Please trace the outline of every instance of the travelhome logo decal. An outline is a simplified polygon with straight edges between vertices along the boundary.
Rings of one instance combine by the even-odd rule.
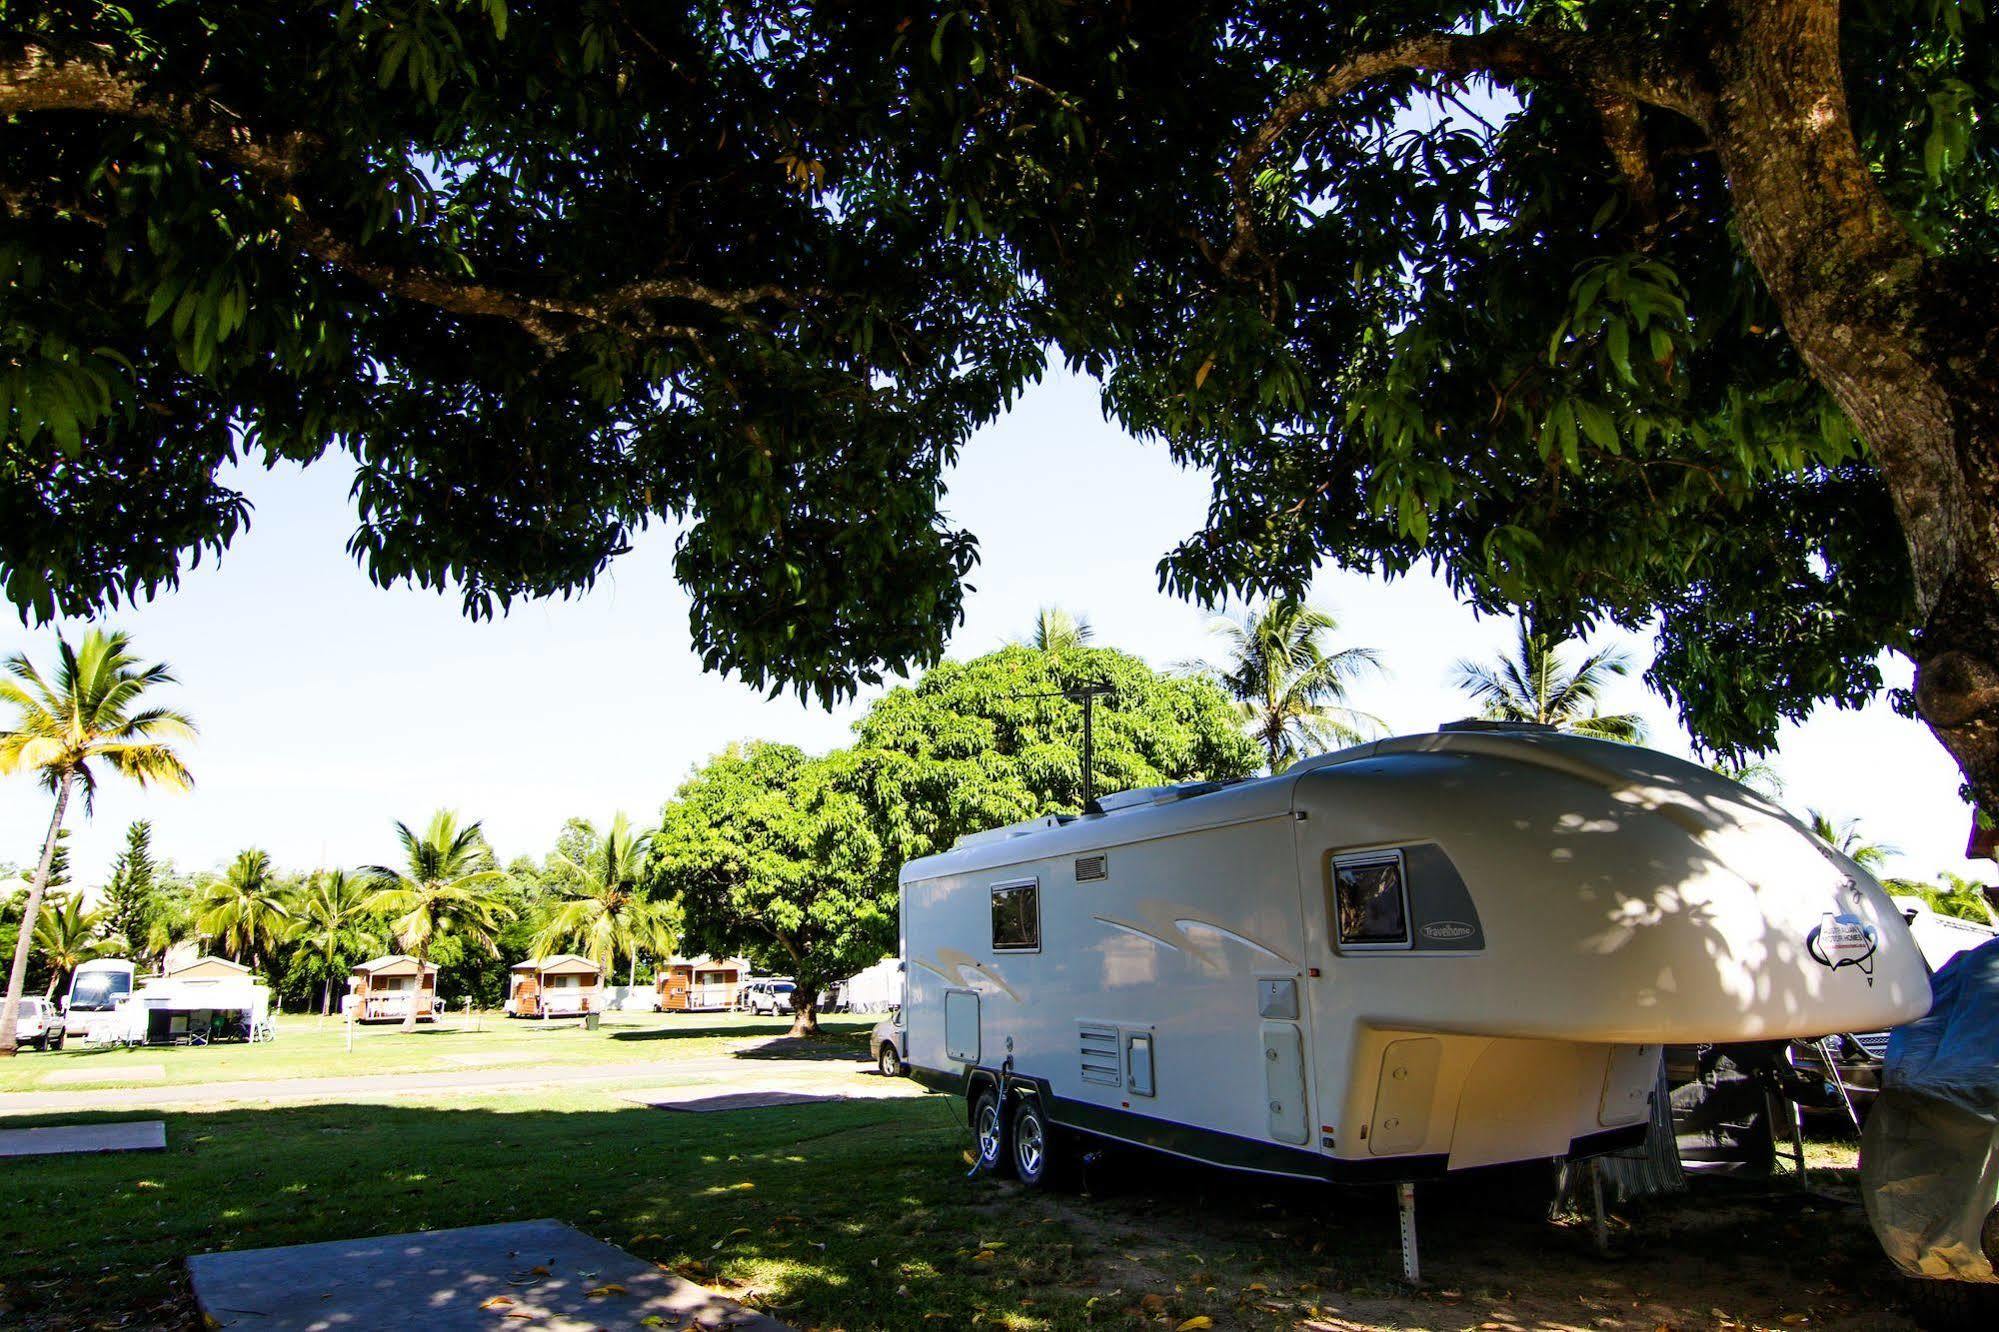
[[[1445,920],[1425,923],[1419,928],[1419,934],[1426,940],[1434,942],[1447,942],[1460,940],[1470,937],[1474,932],[1473,927],[1465,922]]]
[[[1849,965],[1855,966],[1872,985],[1873,961],[1878,942],[1876,930],[1854,914],[1827,912],[1806,937],[1807,950],[1815,960],[1835,971]]]

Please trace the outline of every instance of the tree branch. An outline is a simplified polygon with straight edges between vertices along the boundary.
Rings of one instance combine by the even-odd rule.
[[[1596,34],[1501,25],[1475,34],[1425,33],[1357,54],[1281,99],[1265,120],[1242,144],[1225,173],[1233,195],[1234,236],[1219,261],[1226,272],[1255,248],[1255,219],[1252,180],[1257,165],[1299,120],[1330,107],[1373,81],[1396,74],[1431,73],[1459,79],[1482,75],[1504,83],[1531,77],[1563,82],[1613,100],[1671,109],[1705,126],[1712,99],[1699,77],[1664,49]]]
[[[361,245],[307,215],[294,197],[284,201],[291,215],[290,236],[306,254],[388,294],[459,315],[509,320],[551,351],[559,349],[579,326],[595,324],[634,338],[694,337],[694,329],[654,321],[644,308],[654,302],[673,301],[704,307],[728,319],[747,319],[758,306],[799,307],[802,296],[776,283],[722,290],[688,277],[651,277],[583,297],[544,296],[450,277],[419,266],[396,263],[370,256]],[[305,132],[261,133],[220,112],[208,117],[185,105],[149,95],[140,82],[93,59],[62,59],[45,48],[29,45],[0,57],[0,116],[69,111],[135,120],[172,130],[212,162],[234,167],[268,185],[288,184],[325,150],[324,139]],[[10,209],[26,202],[17,191],[6,192]],[[76,215],[103,221],[79,207]]]

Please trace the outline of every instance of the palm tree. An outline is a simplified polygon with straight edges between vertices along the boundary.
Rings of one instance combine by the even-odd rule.
[[[1486,664],[1462,659],[1455,668],[1453,683],[1469,692],[1486,719],[1541,724],[1577,734],[1630,743],[1640,743],[1646,731],[1636,713],[1606,714],[1598,710],[1610,679],[1627,675],[1631,667],[1625,654],[1613,647],[1589,654],[1572,670],[1562,661],[1562,641],[1532,627],[1528,615],[1519,620],[1514,654]]]
[[[399,944],[417,958],[421,979],[434,939],[443,934],[457,934],[497,955],[494,933],[514,912],[496,899],[490,889],[505,878],[484,838],[479,821],[460,826],[454,811],[438,810],[421,835],[399,821],[395,828],[406,859],[404,869],[372,865],[361,871],[376,889],[365,904],[368,911],[395,916],[389,925]],[[403,1030],[414,1030],[417,1016],[414,1004],[405,1015]]]
[[[1087,647],[1094,636],[1094,631],[1087,618],[1075,616],[1060,607],[1048,606],[1038,612],[1029,641],[1031,646],[1044,653],[1055,653]]]
[[[291,897],[289,905],[293,922],[288,941],[312,953],[322,964],[322,1017],[330,1013],[331,979],[345,959],[378,950],[381,938],[369,927],[373,922],[367,906],[367,891],[359,880],[338,869],[312,874]]]
[[[1987,925],[1999,924],[1999,919],[1995,917],[1986,887],[1978,881],[1946,871],[1942,875],[1943,884],[1937,885],[1902,879],[1889,879],[1884,884],[1892,893],[1915,896],[1926,902],[1936,913]]]
[[[205,882],[195,906],[196,928],[201,935],[215,941],[231,958],[254,968],[290,931],[290,911],[277,884],[271,859],[265,851],[253,848],[240,852],[223,876]]]
[[[157,966],[163,965],[167,953],[182,942],[199,937],[198,914],[195,903],[179,892],[163,895],[149,922],[143,947],[145,960]]]
[[[1786,789],[1781,776],[1770,762],[1763,760],[1725,761],[1710,763],[1710,770],[1772,801],[1779,799]]]
[[[1837,823],[1828,815],[1816,809],[1807,809],[1812,832],[1822,841],[1871,873],[1878,873],[1898,850],[1893,844],[1869,842],[1861,831],[1858,818]]]
[[[1335,745],[1359,743],[1386,729],[1380,719],[1346,705],[1349,689],[1358,678],[1382,670],[1377,652],[1364,646],[1331,650],[1327,642],[1339,627],[1332,613],[1291,598],[1279,598],[1237,617],[1218,617],[1210,627],[1228,644],[1228,660],[1220,666],[1200,666],[1219,677],[1221,685],[1236,701],[1247,730],[1264,746],[1272,773],[1303,754]]]
[[[44,998],[53,998],[66,980],[81,964],[109,954],[111,949],[102,935],[105,912],[84,910],[80,895],[66,895],[48,902],[48,909],[36,923],[34,942],[50,969],[50,980]]]
[[[0,679],[0,701],[12,706],[16,714],[12,729],[0,730],[0,775],[25,770],[37,773],[54,798],[54,808],[39,864],[31,881],[0,1017],[0,1058],[15,1053],[16,1016],[25,981],[34,932],[64,816],[73,791],[80,787],[86,818],[94,806],[96,760],[143,786],[156,783],[171,789],[188,789],[194,780],[169,742],[193,738],[194,724],[183,714],[163,707],[138,707],[147,691],[175,681],[165,663],[141,666],[129,651],[129,637],[122,633],[91,630],[75,648],[58,635],[56,678],[51,686],[23,653],[8,657],[4,667],[12,679]]]
[[[545,928],[533,939],[532,947],[541,955],[571,946],[609,973],[620,953],[631,957],[633,978],[641,950],[669,955],[677,942],[677,915],[668,904],[647,897],[652,831],[634,834],[624,813],[616,815],[600,845],[581,863],[559,851],[550,857],[550,865],[565,876],[564,893]]]

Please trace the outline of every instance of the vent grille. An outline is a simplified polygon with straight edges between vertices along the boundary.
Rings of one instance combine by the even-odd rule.
[[[1075,880],[1079,882],[1103,881],[1108,878],[1107,855],[1102,853],[1078,858],[1074,861]]]
[[[1080,1071],[1083,1082],[1116,1087],[1122,1086],[1122,1053],[1119,1029],[1113,1025],[1084,1024],[1079,1026]]]

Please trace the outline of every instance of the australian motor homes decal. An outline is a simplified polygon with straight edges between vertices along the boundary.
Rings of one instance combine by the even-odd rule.
[[[1874,927],[1852,914],[1827,912],[1823,915],[1819,924],[1811,930],[1806,939],[1807,950],[1816,961],[1834,971],[1849,965],[1856,967],[1872,985],[1873,961],[1879,939]]]

